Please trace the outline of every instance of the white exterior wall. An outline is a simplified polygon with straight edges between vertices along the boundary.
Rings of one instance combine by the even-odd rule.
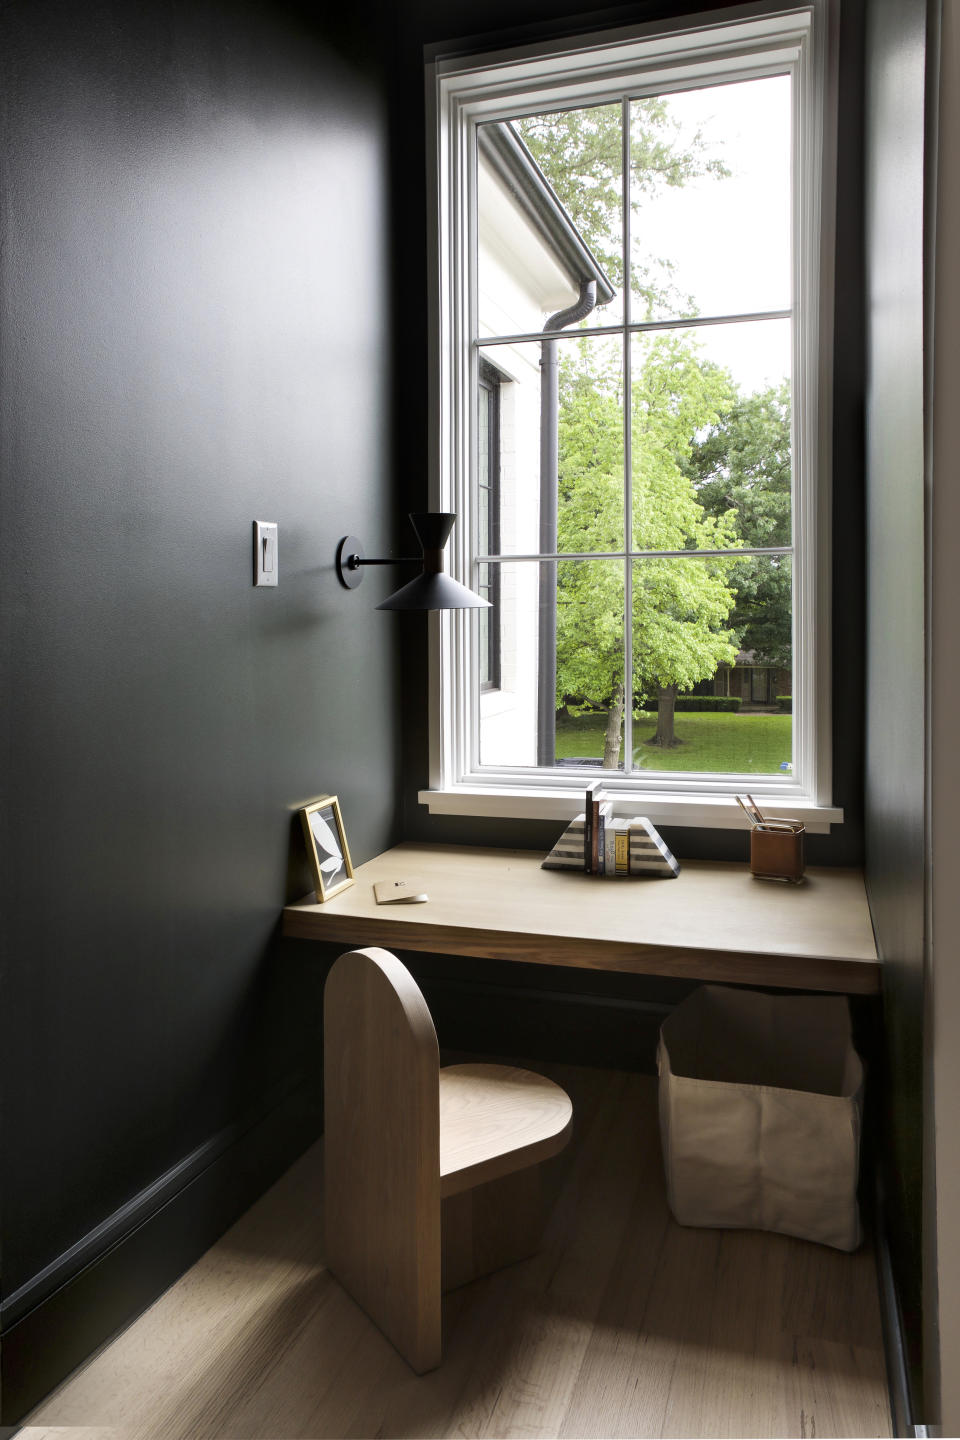
[[[480,335],[537,333],[551,314],[574,303],[578,293],[516,209],[508,194],[481,160],[478,178],[478,307]],[[536,766],[537,756],[539,565],[528,563],[501,566],[500,620],[501,688],[480,695],[480,764],[497,766]],[[500,387],[500,550],[505,555],[539,551],[540,423],[540,346],[533,344],[491,347],[484,357],[510,381]]]

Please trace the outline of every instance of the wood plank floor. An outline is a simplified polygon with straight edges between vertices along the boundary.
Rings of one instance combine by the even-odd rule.
[[[543,1065],[574,1097],[576,1136],[567,1153],[551,1163],[554,1201],[541,1254],[445,1297],[443,1366],[428,1376],[416,1377],[323,1267],[321,1146],[313,1147],[171,1290],[33,1413],[22,1433],[26,1440],[49,1440],[71,1427],[64,1440],[273,1440],[277,1437],[344,1437],[885,1436],[891,1433],[873,1256],[867,1246],[852,1256],[770,1233],[683,1229],[666,1209],[657,1128],[655,1080],[614,1072]]]

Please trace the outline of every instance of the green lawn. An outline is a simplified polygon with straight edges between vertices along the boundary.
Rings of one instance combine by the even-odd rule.
[[[779,773],[781,762],[792,760],[792,716],[787,714],[677,713],[675,720],[676,736],[682,743],[673,749],[663,750],[645,743],[656,731],[656,714],[644,712],[634,723],[635,764],[644,770],[754,773],[761,774]],[[556,753],[558,759],[583,758],[602,759],[605,716],[596,713],[569,718],[559,717],[557,722]]]

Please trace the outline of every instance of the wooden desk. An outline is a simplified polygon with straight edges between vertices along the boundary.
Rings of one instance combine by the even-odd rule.
[[[283,932],[286,936],[366,946],[685,978],[861,994],[879,992],[879,967],[861,872],[814,867],[801,887],[753,880],[745,864],[685,861],[678,879],[607,880],[572,872],[542,871],[540,852],[405,843],[358,867],[354,885],[321,906],[309,898],[284,908]],[[430,899],[426,904],[377,906],[372,887],[375,880],[423,876]]]

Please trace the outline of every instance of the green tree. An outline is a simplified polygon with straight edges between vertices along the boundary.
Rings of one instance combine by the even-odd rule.
[[[710,516],[734,515],[737,538],[744,547],[788,546],[791,542],[791,453],[789,385],[786,381],[746,397],[734,391],[728,404],[721,407],[715,423],[697,435],[683,466],[699,501]],[[742,649],[755,652],[758,661],[785,668],[792,664],[791,627],[791,564],[784,558],[744,560],[736,566],[731,579],[738,595],[730,623],[740,632]]]
[[[700,503],[682,464],[689,459],[695,434],[716,424],[732,393],[725,372],[701,364],[697,343],[685,334],[665,332],[650,338],[633,381],[631,407],[634,446],[632,531],[634,548],[641,550],[729,549],[737,545],[733,515],[709,515]],[[632,612],[634,692],[658,695],[657,745],[674,745],[673,706],[677,691],[689,689],[735,657],[738,637],[727,622],[735,600],[727,579],[735,561],[724,558],[638,561],[635,567]],[[623,548],[623,478],[622,371],[610,354],[602,364],[586,340],[560,366],[559,550],[585,553]],[[623,569],[618,561],[562,561],[558,568],[557,651],[558,706],[577,696],[581,704],[608,708],[603,765],[618,765],[624,704]]]
[[[617,550],[623,545],[623,375],[615,357],[599,364],[589,342],[581,341],[574,354],[565,356],[560,363],[558,542],[561,552]],[[602,560],[559,562],[557,582],[557,708],[574,696],[573,710],[609,704],[603,764],[615,768],[619,760],[623,697],[624,644],[623,639],[624,591],[622,565]]]

